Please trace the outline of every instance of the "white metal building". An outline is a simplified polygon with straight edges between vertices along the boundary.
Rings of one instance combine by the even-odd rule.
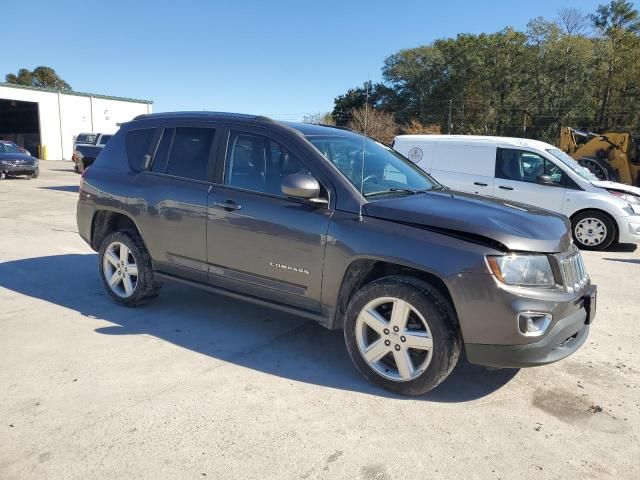
[[[148,100],[140,100],[68,91],[60,91],[49,89],[23,86],[5,83],[0,83],[0,139],[13,141],[29,150],[32,155],[48,159],[71,159],[73,151],[73,140],[80,133],[115,133],[119,124],[128,121],[141,114],[151,113],[152,102]]]

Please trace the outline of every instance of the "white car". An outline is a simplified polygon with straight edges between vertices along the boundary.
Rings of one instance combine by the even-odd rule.
[[[566,215],[570,219],[574,241],[580,248],[602,250],[615,242],[624,243],[640,243],[640,188],[607,181],[599,181],[592,173],[556,147],[541,141],[502,137],[454,135],[402,135],[395,138],[393,148],[446,186],[454,190],[474,193],[537,206]]]

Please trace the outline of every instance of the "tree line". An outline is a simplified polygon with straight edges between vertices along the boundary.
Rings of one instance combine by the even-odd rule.
[[[5,76],[5,80],[7,83],[25,86],[29,86],[43,88],[49,88],[57,90],[71,91],[72,90],[71,86],[58,75],[53,68],[45,66],[39,66],[32,70],[25,68],[19,69],[18,74],[10,73]]]
[[[487,34],[460,34],[453,38],[437,40],[428,45],[402,50],[389,56],[382,67],[382,82],[373,84],[367,82],[335,98],[333,111],[323,119],[341,126],[349,125],[361,131],[363,111],[368,111],[373,124],[392,123],[376,134],[379,140],[388,142],[396,132],[501,135],[534,138],[556,143],[562,126],[570,126],[594,131],[617,130],[638,131],[640,126],[640,15],[631,1],[614,0],[587,14],[575,9],[562,9],[554,21],[539,17],[531,20],[524,32],[508,27],[499,32]]]

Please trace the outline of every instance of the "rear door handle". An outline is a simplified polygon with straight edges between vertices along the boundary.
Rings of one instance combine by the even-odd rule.
[[[481,186],[485,187],[488,186],[486,183],[478,182],[474,182],[474,185]]]
[[[514,188],[513,187],[505,186],[501,186],[503,185],[499,186],[500,189],[507,190],[514,190]]]
[[[226,202],[214,202],[214,206],[218,208],[221,208],[230,211],[236,210],[240,210],[242,208],[241,205],[237,204],[231,200],[227,200]]]

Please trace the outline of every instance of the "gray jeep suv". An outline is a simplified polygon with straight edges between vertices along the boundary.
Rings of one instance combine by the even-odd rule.
[[[595,287],[591,284],[579,252],[572,243],[566,218],[534,207],[450,191],[396,152],[364,136],[336,127],[276,122],[264,117],[221,113],[190,112],[144,115],[122,126],[90,168],[83,173],[77,212],[79,233],[99,255],[99,273],[109,294],[119,303],[132,307],[158,295],[162,281],[176,281],[313,319],[329,329],[343,328],[346,345],[354,364],[365,377],[389,390],[410,395],[424,393],[441,383],[454,368],[463,347],[470,363],[500,367],[524,367],[551,363],[574,353],[585,341],[595,313]]]

